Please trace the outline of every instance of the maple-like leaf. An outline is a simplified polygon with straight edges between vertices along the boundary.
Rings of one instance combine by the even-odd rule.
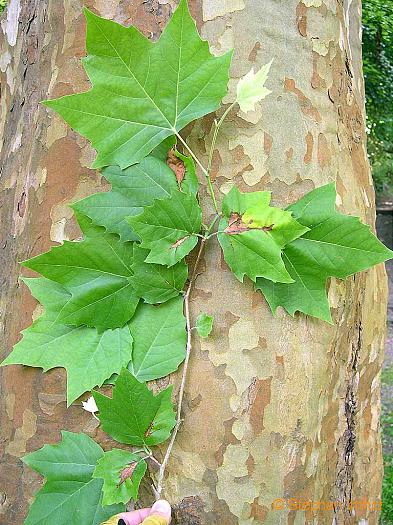
[[[252,68],[244,77],[239,80],[237,87],[237,96],[236,101],[239,105],[242,112],[255,111],[255,105],[272,92],[265,87],[265,83],[268,77],[272,61],[262,67],[256,74]]]
[[[71,208],[90,217],[96,224],[104,226],[107,231],[118,234],[123,241],[139,239],[130,226],[126,219],[129,216],[140,214],[144,206],[151,205],[155,199],[169,197],[172,191],[177,188],[176,179],[172,171],[162,160],[149,156],[139,163],[124,170],[116,166],[109,166],[102,171],[102,175],[111,183],[112,189],[108,192],[102,192],[94,194],[73,204]]]
[[[245,275],[255,282],[257,277],[263,277],[272,281],[289,283],[293,281],[285,267],[282,258],[282,249],[285,244],[303,234],[308,228],[294,219],[290,212],[270,207],[270,194],[266,192],[242,193],[234,188],[223,200],[223,210],[228,218],[223,218],[220,223],[218,239],[223,250],[225,260],[239,280],[243,281]]]
[[[114,235],[104,233],[87,239],[81,242],[73,242],[65,241],[62,246],[53,247],[50,251],[23,262],[22,264],[46,277],[63,285],[72,296],[59,313],[59,320],[66,324],[78,326],[84,324],[104,329],[121,327],[132,317],[139,301],[130,280],[132,276],[133,248],[132,243],[123,243]]]
[[[196,197],[179,191],[173,191],[170,198],[155,200],[153,204],[144,208],[143,213],[134,217],[129,217],[128,220],[132,228],[142,240],[141,247],[150,250],[145,262],[163,264],[170,267],[185,257],[197,244],[202,222],[202,213]]]
[[[147,469],[147,464],[139,455],[123,450],[115,448],[107,452],[98,460],[97,464],[92,477],[104,480],[102,492],[103,496],[102,503],[104,506],[119,503],[128,503],[131,499],[137,501],[140,483]]]
[[[104,381],[119,371],[130,362],[132,355],[132,337],[128,326],[121,328],[99,332],[95,328],[67,326],[59,320],[60,313],[70,299],[70,294],[59,284],[43,278],[35,279],[24,279],[32,294],[45,308],[44,314],[23,332],[23,338],[15,346],[13,350],[6,359],[2,362],[1,366],[18,364],[41,368],[45,371],[57,367],[64,367],[67,371],[67,401],[69,405],[85,392],[102,385]]]
[[[62,441],[55,445],[46,445],[42,448],[24,457],[23,462],[45,478],[45,484],[37,494],[24,523],[26,525],[44,525],[66,523],[70,525],[99,525],[112,516],[124,511],[124,506],[114,505],[103,508],[102,496],[103,480],[93,478],[93,474],[96,464],[104,457],[104,453],[100,446],[87,435],[62,431]]]
[[[208,315],[204,313],[201,313],[197,318],[195,327],[200,337],[205,338],[207,338],[210,334],[213,328],[213,317]]]
[[[345,278],[353,274],[385,261],[393,256],[393,252],[385,247],[371,232],[369,226],[362,224],[357,217],[343,215],[336,211],[335,206],[336,194],[335,185],[332,183],[313,190],[296,203],[288,207],[298,221],[310,229],[302,237],[292,242],[285,247],[283,255],[284,263],[295,283],[288,285],[270,282],[264,279],[258,279],[256,287],[262,290],[274,314],[278,306],[284,307],[291,316],[297,311],[331,322],[331,315],[326,292],[326,282],[329,277]]]
[[[188,9],[186,0],[182,0],[157,43],[148,40],[134,27],[127,28],[112,21],[101,18],[86,9],[87,29],[87,49],[89,56],[82,61],[93,86],[90,91],[46,101],[46,105],[54,109],[78,132],[89,139],[98,153],[94,164],[95,168],[111,165],[117,165],[124,169],[144,158],[167,137],[176,134],[190,122],[217,109],[227,91],[228,75],[231,58],[231,52],[217,58],[210,54],[208,44],[200,38]]]
[[[257,207],[264,208],[270,206],[271,196],[271,192],[265,191],[260,191],[243,193],[234,185],[222,201],[222,210],[225,216],[229,218],[234,213],[242,215],[250,208]]]
[[[128,370],[123,369],[117,379],[113,391],[112,399],[97,392],[93,392],[99,411],[99,418],[104,431],[119,442],[139,446],[153,446],[163,442],[168,438],[175,424],[175,414],[171,400],[172,385],[155,396],[148,388],[145,383],[140,383]]]
[[[152,304],[163,303],[180,294],[187,279],[188,273],[188,268],[184,261],[182,261],[170,267],[152,263],[146,263],[145,260],[148,255],[148,251],[136,245],[134,248],[133,276],[131,282],[137,295],[145,300],[145,302]]]
[[[139,381],[148,381],[163,377],[175,371],[185,357],[186,337],[185,318],[183,314],[183,297],[177,297],[159,306],[154,306],[147,304],[140,304],[135,315],[129,324],[129,329],[134,341],[131,361],[128,368]]]

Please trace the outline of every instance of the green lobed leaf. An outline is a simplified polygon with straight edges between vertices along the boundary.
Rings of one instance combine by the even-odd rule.
[[[268,206],[264,207],[258,207],[254,206],[247,209],[242,218],[243,222],[251,228],[267,228],[267,233],[274,241],[278,246],[283,247],[294,239],[296,239],[308,231],[308,228],[301,224],[293,218],[291,212]]]
[[[62,431],[62,442],[55,445],[46,445],[39,450],[26,456],[22,459],[29,467],[45,477],[45,484],[37,494],[25,521],[25,525],[55,525],[63,523],[70,525],[99,525],[112,516],[124,510],[124,506],[114,505],[106,508],[102,508],[102,493],[103,481],[99,479],[93,479],[93,473],[97,462],[103,457],[104,453],[100,446],[85,434],[76,434]]]
[[[128,368],[139,381],[148,381],[163,377],[175,371],[185,357],[186,337],[185,318],[183,314],[183,297],[177,297],[159,306],[154,306],[147,304],[140,304],[133,319],[129,322],[129,329],[134,341],[131,361]]]
[[[188,276],[188,268],[184,261],[182,261],[170,267],[151,263],[146,263],[145,260],[149,252],[136,245],[134,248],[134,262],[132,268],[134,276],[130,279],[136,294],[146,302],[152,304],[162,303],[179,295],[183,288]]]
[[[175,134],[192,121],[217,109],[227,91],[228,75],[231,58],[231,52],[217,58],[210,54],[208,43],[201,40],[187,6],[186,0],[182,0],[157,43],[152,42],[146,38],[134,27],[126,28],[114,22],[99,17],[86,9],[87,29],[87,49],[89,56],[82,61],[93,86],[90,91],[46,101],[46,105],[54,109],[78,132],[89,139],[98,154],[93,167],[97,168],[109,165],[117,165],[124,169],[144,158],[167,137]]]
[[[98,461],[92,477],[96,478],[103,479],[103,496],[102,503],[104,506],[119,503],[128,503],[131,499],[137,501],[140,483],[147,469],[147,463],[139,456],[130,452],[115,448],[103,454]]]
[[[255,105],[272,92],[265,87],[265,83],[268,77],[272,61],[262,67],[256,74],[253,69],[239,80],[237,87],[237,96],[236,101],[239,105],[242,112],[255,111]]]
[[[170,198],[155,200],[153,204],[144,208],[143,213],[134,217],[129,217],[128,221],[133,229],[142,240],[141,247],[150,250],[145,262],[172,266],[185,257],[197,244],[202,221],[201,209],[195,196],[186,194],[179,191],[173,191]]]
[[[109,166],[102,171],[102,175],[110,182],[112,187],[111,191],[97,193],[90,196],[73,204],[72,208],[90,217],[96,224],[104,226],[108,232],[119,234],[123,241],[140,239],[133,231],[126,219],[129,216],[140,214],[145,206],[152,204],[155,199],[169,197],[172,191],[177,189],[177,183],[173,171],[161,160],[149,155],[139,163],[124,170],[116,166]]]
[[[99,332],[95,328],[67,326],[59,320],[60,313],[70,299],[70,294],[59,284],[43,278],[29,279],[24,279],[33,296],[46,308],[44,314],[23,332],[23,338],[15,346],[13,350],[6,359],[2,362],[1,366],[18,364],[41,368],[45,371],[57,367],[64,367],[67,371],[67,401],[69,405],[85,392],[90,390],[96,386],[100,386],[110,377],[119,371],[130,362],[132,355],[132,337],[128,326],[121,328]]]
[[[303,234],[308,228],[294,219],[290,212],[270,207],[270,192],[241,193],[237,188],[233,188],[226,196],[223,201],[223,209],[226,217],[220,221],[218,239],[223,250],[225,260],[239,280],[243,281],[245,275],[255,282],[257,277],[263,277],[272,281],[289,283],[293,281],[285,267],[282,257],[282,249],[285,244]]]
[[[371,232],[369,226],[362,224],[358,218],[339,214],[335,208],[336,192],[334,183],[313,190],[296,203],[288,207],[298,221],[308,227],[309,231],[300,238],[292,242],[285,247],[283,256],[285,264],[295,283],[288,285],[268,282],[264,279],[258,279],[256,285],[264,294],[273,312],[280,306],[284,307],[291,316],[297,311],[331,322],[331,316],[326,291],[326,282],[329,277],[345,278],[355,273],[392,258],[393,252],[385,247]]]
[[[139,300],[131,283],[133,255],[133,245],[129,243],[121,243],[115,235],[104,233],[87,239],[81,242],[73,242],[65,241],[62,246],[53,247],[50,251],[23,262],[22,264],[46,277],[63,285],[72,296],[59,313],[59,320],[66,324],[78,326],[84,324],[104,329],[121,327],[133,316]]]
[[[213,317],[206,314],[207,313],[202,313],[197,317],[195,326],[198,333],[200,337],[207,338],[210,334],[213,328]]]
[[[119,442],[139,446],[153,446],[163,442],[169,437],[175,424],[175,414],[171,400],[172,385],[155,396],[148,388],[145,383],[140,383],[128,370],[123,369],[117,379],[113,391],[112,399],[97,392],[92,393],[99,409],[99,418],[104,431]]]
[[[242,215],[250,208],[259,206],[258,207],[264,208],[270,205],[271,197],[271,192],[265,191],[260,191],[244,193],[240,192],[240,190],[234,185],[224,198],[222,204],[222,210],[225,216],[229,218],[233,212]]]

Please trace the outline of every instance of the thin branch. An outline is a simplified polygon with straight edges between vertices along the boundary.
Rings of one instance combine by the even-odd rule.
[[[200,244],[198,253],[188,287],[184,297],[186,324],[187,334],[186,355],[183,367],[182,377],[179,392],[177,411],[176,423],[162,463],[160,469],[157,481],[157,487],[155,491],[156,499],[160,499],[163,488],[163,484],[165,473],[177,435],[182,422],[182,416],[181,418],[186,383],[192,346],[192,331],[190,313],[190,303],[189,305],[190,294],[197,275],[197,270],[204,248],[206,242],[206,238],[203,238]]]
[[[180,134],[177,134],[177,136],[188,151],[194,159],[197,164],[201,169],[206,179],[208,187],[208,190],[212,200],[214,207],[215,210],[218,214],[219,207],[218,209],[218,204],[214,193],[214,189],[212,183],[208,170],[203,166],[195,154],[185,141],[181,136]]]
[[[229,106],[228,107],[223,114],[218,122],[215,121],[215,127],[211,144],[209,152],[208,162],[207,173],[210,179],[210,173],[212,165],[213,156],[218,135],[220,129],[225,119],[234,106],[238,103],[235,101]]]

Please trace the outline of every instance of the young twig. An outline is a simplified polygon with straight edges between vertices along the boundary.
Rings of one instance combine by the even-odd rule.
[[[206,242],[206,238],[203,238],[200,244],[198,253],[190,280],[184,298],[185,311],[187,335],[186,355],[183,367],[182,377],[179,392],[176,422],[173,432],[160,468],[157,480],[157,486],[155,492],[156,499],[160,499],[163,488],[163,482],[167,465],[169,461],[174,444],[180,427],[182,422],[181,414],[182,412],[185,389],[192,345],[192,331],[190,313],[190,306],[189,302],[193,284],[197,276],[197,270],[204,248]]]

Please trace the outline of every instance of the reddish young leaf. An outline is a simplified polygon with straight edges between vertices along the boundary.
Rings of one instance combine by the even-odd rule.
[[[181,159],[176,156],[175,152],[172,148],[168,153],[167,160],[167,164],[172,170],[175,173],[176,179],[179,185],[180,186],[185,176],[186,171],[186,167],[184,163]]]
[[[117,487],[124,483],[127,479],[131,479],[138,463],[134,461],[126,467],[120,471],[120,481],[117,483]]]

